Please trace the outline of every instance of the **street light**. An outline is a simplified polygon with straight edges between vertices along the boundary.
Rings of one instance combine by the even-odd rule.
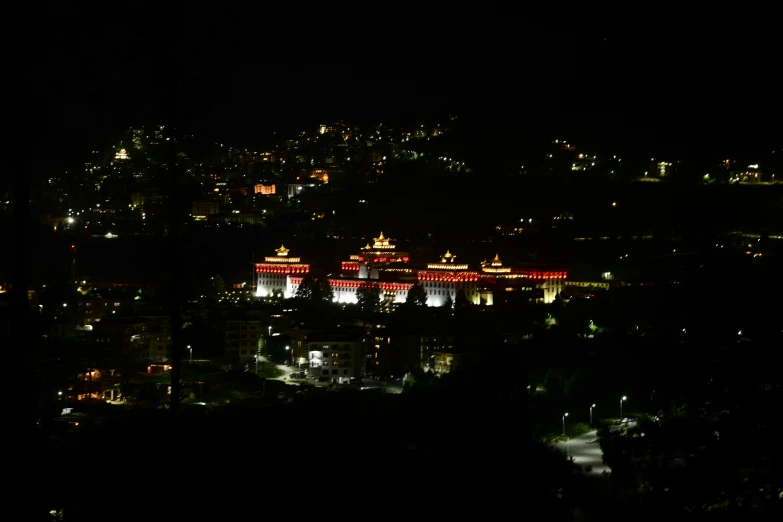
[[[592,404],[590,408],[590,424],[591,428],[593,424],[593,408],[596,407],[596,404]]]
[[[272,327],[271,325],[269,326],[268,327],[268,337],[271,337],[271,333]]]
[[[627,396],[623,396],[620,401],[620,420],[624,419],[623,418],[623,402],[627,400]]]
[[[563,431],[563,435],[565,435],[565,419],[568,415],[567,411],[563,416],[562,419]]]
[[[192,363],[192,353],[193,355],[192,347],[191,345],[187,345],[187,349],[188,349],[190,353],[189,356],[189,362]]]
[[[67,408],[67,394],[63,397],[63,391],[58,391],[58,396],[61,397],[65,398],[64,399],[64,404],[63,409]]]
[[[287,360],[288,360],[290,356],[289,349],[290,351],[290,346],[285,346],[285,350],[287,351],[286,356]],[[291,362],[293,362],[292,360],[291,358]]]

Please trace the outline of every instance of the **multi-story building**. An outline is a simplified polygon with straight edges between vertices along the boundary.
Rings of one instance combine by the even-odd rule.
[[[477,289],[479,274],[474,271],[470,271],[467,264],[461,265],[454,263],[456,257],[448,251],[441,258],[440,263],[429,263],[426,270],[419,270],[418,275],[419,283],[425,288],[428,297],[427,302],[428,306],[443,306],[450,298],[452,303],[455,301],[458,292],[463,291],[468,301],[473,304],[479,304],[479,294]]]
[[[454,340],[453,336],[447,335],[425,335],[420,337],[421,368],[425,371],[431,371],[437,374],[447,373],[454,370],[458,367],[459,357],[454,351]]]
[[[543,270],[527,268],[513,268],[504,264],[497,254],[493,260],[482,262],[482,279],[484,284],[495,283],[495,289],[499,291],[526,291],[531,293],[533,302],[551,303],[562,290],[567,276],[567,270]]]
[[[407,252],[398,251],[395,245],[381,233],[375,240],[373,245],[368,244],[361,249],[361,253],[350,256],[350,260],[342,262],[342,278],[329,278],[330,285],[334,294],[334,301],[348,304],[357,302],[357,289],[370,285],[377,285],[381,291],[383,303],[403,303],[407,298],[408,292],[414,283],[416,271],[409,267],[410,256]],[[304,277],[289,277],[291,288],[291,295],[295,294]]]
[[[218,214],[220,211],[220,206],[219,202],[213,201],[204,201],[200,202],[192,202],[192,214],[193,218],[199,220],[203,220],[207,218],[207,216],[214,214]]]
[[[256,184],[254,187],[254,193],[257,194],[268,195],[272,195],[276,194],[276,185],[274,184],[267,185],[261,184]]]
[[[303,276],[310,272],[310,265],[301,262],[299,257],[289,257],[289,250],[282,245],[276,252],[276,256],[266,257],[263,263],[255,263],[256,279],[256,296],[261,297],[269,297],[277,295],[287,298],[293,297]],[[293,275],[301,276],[296,278],[297,282],[294,284],[291,277]]]
[[[374,241],[373,245],[368,244],[362,248],[359,254],[351,255],[349,260],[342,263],[342,270],[343,276],[358,279],[379,279],[382,271],[386,275],[391,275],[396,279],[401,275],[406,274],[413,275],[414,271],[409,267],[410,257],[408,252],[398,251],[395,245],[381,233]]]
[[[119,357],[135,362],[163,362],[168,360],[170,356],[170,331],[165,318],[123,317],[109,316],[93,326],[98,342],[109,346],[107,353],[114,353]]]
[[[127,306],[128,302],[125,295],[120,295],[110,290],[104,290],[93,295],[86,296],[78,301],[78,314],[81,322],[84,326],[91,325],[102,320],[106,316],[120,313]]]
[[[234,316],[226,319],[225,324],[225,350],[228,356],[242,363],[252,362],[261,351],[265,326],[260,318],[249,316]]]
[[[306,339],[308,350],[308,374],[315,377],[324,378],[336,383],[348,383],[352,377],[362,377],[365,373],[365,344],[363,340],[363,334],[359,332],[352,333],[334,332],[320,332],[308,335]]]
[[[483,261],[480,272],[472,271],[467,264],[456,264],[454,255],[449,252],[443,255],[439,263],[429,263],[426,269],[416,270],[410,267],[410,258],[407,252],[400,251],[381,233],[374,243],[363,247],[360,254],[353,255],[341,264],[341,278],[328,278],[336,302],[348,304],[358,302],[357,293],[361,288],[372,285],[380,288],[383,302],[388,305],[405,302],[412,286],[417,282],[423,286],[428,295],[428,306],[442,306],[450,300],[455,303],[459,292],[463,292],[468,302],[474,304],[493,305],[497,291],[530,290],[529,301],[551,303],[562,290],[567,274],[566,270],[543,270],[536,268],[514,268],[504,265],[498,256],[489,262]],[[256,296],[263,297],[278,295],[282,298],[290,298],[296,294],[306,274],[310,273],[310,265],[288,256],[289,250],[282,246],[274,257],[266,257],[264,263],[256,263]]]
[[[145,361],[161,363],[169,361],[171,356],[171,323],[169,315],[163,315],[159,311],[150,313],[139,313],[141,319],[150,321],[148,328],[148,354]]]

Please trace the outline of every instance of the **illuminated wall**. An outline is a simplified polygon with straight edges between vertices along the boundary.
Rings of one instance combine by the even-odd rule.
[[[276,194],[276,185],[273,184],[271,185],[256,184],[254,188],[254,193],[258,194],[267,195],[272,195]]]
[[[331,340],[327,334],[323,339],[315,341],[308,339],[308,356],[307,365],[308,375],[321,378],[325,377],[334,382],[345,382],[351,378],[360,376],[364,369],[364,344],[355,341],[351,342]]]
[[[446,305],[449,300],[454,303],[458,294],[461,290],[470,304],[479,304],[479,298],[477,288],[479,276],[477,272],[469,271],[469,265],[455,263],[456,256],[447,251],[438,262],[427,264],[427,269],[418,272],[418,281],[427,294],[427,305],[438,307]]]
[[[329,279],[330,286],[334,295],[334,302],[346,304],[355,304],[358,302],[357,295],[358,288],[367,285],[364,281],[357,280]],[[381,288],[382,300],[395,303],[404,303],[407,298],[408,292],[413,285],[412,283],[402,283],[380,282],[377,285]],[[285,297],[290,297],[295,295],[303,278],[291,276],[288,279],[288,290]]]
[[[272,297],[276,292],[280,292],[284,298],[291,298],[296,293],[291,288],[290,276],[300,276],[299,279],[305,274],[309,273],[310,268],[309,264],[301,263],[299,257],[288,257],[289,250],[282,246],[276,250],[276,256],[265,257],[265,262],[255,264],[256,276],[256,297]]]

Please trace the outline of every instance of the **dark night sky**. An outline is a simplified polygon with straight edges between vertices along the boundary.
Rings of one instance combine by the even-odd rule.
[[[76,158],[106,137],[137,123],[162,121],[172,114],[180,123],[225,139],[262,140],[271,130],[292,131],[337,118],[382,121],[392,118],[414,122],[434,114],[453,113],[510,129],[524,128],[570,139],[636,145],[682,153],[694,144],[738,148],[779,139],[772,124],[781,119],[775,51],[781,48],[775,19],[737,20],[728,28],[706,32],[693,27],[651,22],[646,26],[626,26],[626,34],[585,26],[540,32],[516,16],[476,12],[469,17],[412,23],[403,18],[378,22],[358,16],[337,25],[330,22],[298,24],[293,17],[270,12],[257,15],[240,9],[178,10],[173,18],[163,10],[127,4],[121,12],[89,17],[70,10],[52,11],[27,33],[27,80],[34,116],[30,123],[56,157]]]

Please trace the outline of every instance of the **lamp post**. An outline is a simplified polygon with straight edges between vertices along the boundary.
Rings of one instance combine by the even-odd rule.
[[[270,326],[272,325],[268,326],[268,337],[272,338],[271,337],[271,334],[272,326]]]
[[[191,345],[187,345],[187,349],[189,350],[189,362],[192,363],[192,356],[193,354],[192,347]]]
[[[67,393],[64,395],[62,391],[58,391],[58,396],[63,397],[64,399],[64,404],[63,409],[67,408]]]
[[[562,419],[562,425],[563,427],[562,434],[565,435],[565,419],[568,415],[567,411],[566,413],[563,414]]]
[[[623,418],[623,402],[627,400],[627,396],[623,396],[620,401],[620,418],[621,422]]]
[[[291,356],[290,351],[290,346],[285,346],[286,353],[286,357],[288,361],[290,356]],[[291,358],[291,362],[293,362],[292,360]]]
[[[590,424],[591,428],[593,424],[593,409],[596,405],[597,404],[592,404],[590,408]]]

